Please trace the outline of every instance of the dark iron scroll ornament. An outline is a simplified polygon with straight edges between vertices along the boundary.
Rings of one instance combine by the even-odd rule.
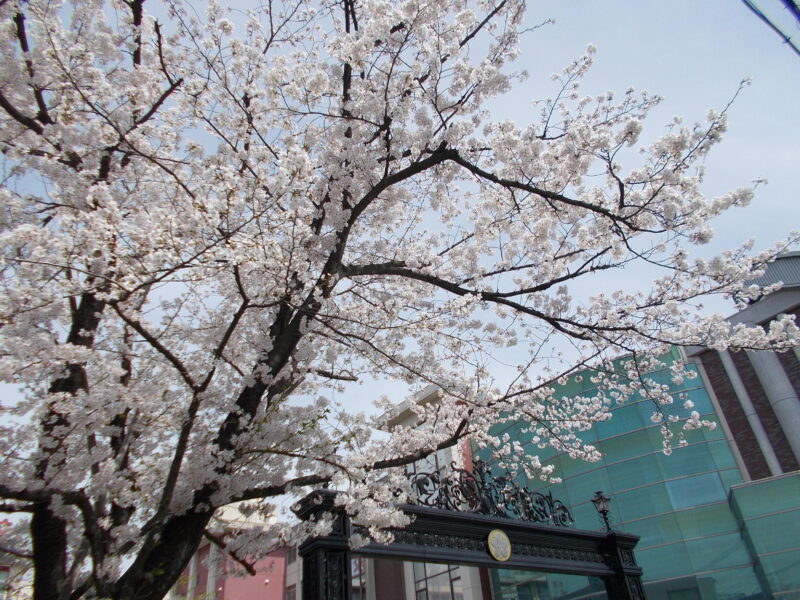
[[[472,470],[457,467],[453,462],[449,469],[432,472],[417,472],[408,474],[415,495],[414,504],[441,509],[482,514],[560,526],[570,526],[574,520],[568,508],[559,500],[553,498],[551,493],[545,494],[530,491],[518,485],[510,472],[494,475],[489,464],[475,459]]]

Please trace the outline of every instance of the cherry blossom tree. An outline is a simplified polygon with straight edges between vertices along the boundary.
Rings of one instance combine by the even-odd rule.
[[[750,257],[748,247],[700,260],[688,249],[710,239],[709,218],[751,199],[750,189],[707,200],[701,191],[703,157],[725,131],[725,112],[710,112],[706,123],[689,128],[676,119],[665,135],[637,151],[644,118],[660,98],[646,94],[583,96],[579,85],[592,60],[593,48],[553,78],[553,97],[536,103],[529,123],[493,122],[486,103],[526,78],[513,70],[525,7],[523,0],[346,0],[330,2],[264,0],[244,12],[171,0],[146,13],[143,0],[1,0],[0,5],[0,145],[3,155],[0,228],[0,375],[21,397],[3,399],[1,505],[27,532],[16,547],[2,549],[33,565],[35,599],[160,599],[177,579],[220,507],[245,501],[244,510],[265,510],[271,497],[299,496],[324,483],[343,490],[342,504],[376,536],[405,521],[393,504],[407,497],[403,466],[468,437],[530,475],[554,476],[518,444],[505,444],[486,433],[497,418],[525,418],[541,442],[591,461],[598,452],[581,441],[581,432],[608,418],[611,405],[636,392],[651,396],[668,440],[707,423],[680,408],[646,373],[666,344],[706,344],[718,348],[787,348],[797,343],[797,327],[786,318],[766,330],[736,326],[698,311],[700,297],[721,293],[743,303],[760,291],[746,284],[783,245]],[[380,419],[363,415],[355,402],[331,402],[331,392],[365,379],[438,385],[439,402],[411,405],[427,426],[412,434],[401,426],[379,435]],[[243,558],[274,541],[325,529],[324,522],[293,528],[281,524],[226,541]],[[647,267],[643,280],[574,300],[575,285],[639,263]],[[559,398],[552,384],[589,366],[601,394],[590,398]]]

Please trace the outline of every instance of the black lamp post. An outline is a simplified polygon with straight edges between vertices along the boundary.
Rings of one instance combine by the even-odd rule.
[[[597,491],[592,501],[597,511],[602,518],[607,533],[611,531],[608,515],[609,511],[610,498],[604,495],[602,491]]]

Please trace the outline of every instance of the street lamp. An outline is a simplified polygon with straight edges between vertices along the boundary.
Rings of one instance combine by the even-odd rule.
[[[609,511],[610,498],[604,495],[602,491],[597,491],[592,501],[597,511],[602,518],[607,533],[611,531],[608,515]]]

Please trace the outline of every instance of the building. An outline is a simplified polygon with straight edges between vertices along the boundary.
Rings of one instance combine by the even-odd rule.
[[[636,557],[643,570],[648,600],[733,600],[800,599],[800,363],[798,352],[722,352],[696,347],[685,352],[677,348],[665,357],[665,369],[648,375],[669,387],[674,396],[691,400],[702,416],[719,424],[715,430],[687,432],[688,445],[664,456],[660,426],[652,422],[653,407],[649,400],[635,397],[614,409],[613,419],[598,424],[585,440],[598,446],[605,456],[599,463],[585,463],[551,450],[536,450],[545,464],[554,464],[564,481],[548,486],[537,480],[523,482],[529,489],[552,493],[571,508],[578,528],[602,527],[591,500],[598,489],[612,495],[612,527],[641,536]],[[504,600],[605,599],[602,583],[591,578],[495,569],[481,576],[490,580],[482,595]],[[783,288],[758,300],[729,319],[733,323],[756,324],[767,327],[778,314],[800,314],[800,252],[780,256],[757,283],[767,285],[783,281]],[[592,395],[591,377],[575,376],[559,390],[559,395]],[[677,384],[672,381],[669,365],[677,360],[687,361],[698,376]],[[509,433],[511,439],[531,443],[523,423],[500,425],[495,433]],[[440,589],[433,597],[442,600],[476,596],[463,586]],[[459,568],[460,580],[466,580],[471,568]],[[429,600],[433,596],[416,593],[419,600]]]
[[[747,481],[763,479],[800,469],[800,403],[797,398],[800,387],[800,351],[780,353],[751,351],[734,353],[695,347],[689,354],[700,367],[705,379],[706,386],[717,398],[720,417],[727,428],[728,438],[739,462],[740,469]],[[755,282],[761,285],[770,285],[782,281],[783,288],[761,299],[730,318],[729,322],[766,327],[779,313],[800,316],[800,251],[778,257],[762,278]]]
[[[639,535],[641,539],[636,549],[637,559],[644,570],[643,580],[649,600],[699,599],[770,598],[742,529],[730,491],[748,483],[722,425],[711,431],[688,431],[686,447],[676,449],[670,456],[664,456],[660,426],[651,421],[653,406],[649,400],[635,397],[613,409],[614,418],[598,425],[589,440],[603,452],[603,458],[597,463],[585,463],[545,449],[540,456],[545,464],[554,464],[563,478],[560,484],[544,487],[537,481],[528,482],[528,488],[550,492],[571,507],[577,526],[587,528],[597,525],[597,516],[591,501],[594,492],[601,489],[612,496],[611,519],[614,528]],[[704,418],[719,419],[714,397],[704,388],[702,377],[685,380],[680,386],[671,383],[669,369],[650,375],[669,385],[673,394],[685,394]],[[563,394],[578,393],[591,395],[591,385],[587,376],[578,382],[573,379],[563,389]],[[603,594],[594,595],[588,582],[582,594],[569,597],[604,598]],[[517,424],[502,430],[520,438]],[[680,353],[675,349],[666,360],[680,360]],[[549,597],[560,597],[551,583]],[[800,487],[800,474],[794,474],[794,483]],[[572,584],[572,593],[581,591]],[[562,588],[566,583],[556,578]],[[800,523],[799,509],[795,518]]]
[[[599,423],[584,439],[598,446],[605,456],[597,463],[580,462],[551,450],[536,450],[545,464],[554,464],[563,481],[552,486],[537,480],[519,482],[532,490],[550,492],[570,507],[578,528],[599,529],[603,528],[591,500],[598,489],[612,495],[611,527],[641,536],[636,552],[649,600],[800,600],[800,371],[800,357],[797,352],[722,352],[696,347],[686,352],[676,348],[664,357],[665,369],[648,375],[669,386],[673,395],[690,399],[701,416],[718,422],[717,429],[687,432],[687,445],[665,457],[659,425],[652,422],[653,405],[647,399],[635,397],[613,409],[614,419]],[[351,592],[353,600],[594,600],[606,597],[602,581],[589,577],[379,560],[353,559]],[[800,253],[788,253],[774,262],[758,284],[785,283],[783,289],[760,299],[729,319],[734,323],[744,322],[766,326],[778,315],[800,313]],[[439,452],[414,467],[424,471],[470,459],[474,450],[467,443],[453,452]],[[299,600],[302,585],[298,563],[284,558],[285,600]],[[559,391],[559,395],[592,395],[591,377],[572,377]],[[688,361],[698,377],[674,384],[668,366],[675,361]],[[524,423],[500,425],[496,433],[508,433],[513,439],[530,444]],[[402,404],[389,423],[415,424],[416,415]],[[414,401],[435,401],[436,388],[425,388]],[[251,598],[269,598],[262,590]],[[216,595],[219,600],[236,597]]]
[[[795,348],[793,352],[777,353],[752,351],[732,353],[697,348],[689,354],[698,366],[711,396],[715,399],[718,417],[734,455],[743,481],[729,490],[729,502],[765,592],[776,598],[800,598],[800,464],[800,350]],[[778,314],[791,314],[800,322],[800,252],[792,252],[779,257],[756,283],[763,286],[783,282],[781,289],[764,297],[730,318],[731,322],[767,327]]]
[[[221,524],[213,533],[213,538],[206,537],[182,574],[168,595],[166,600],[285,600],[296,600],[291,595],[299,576],[296,548],[279,548],[250,566],[255,575],[242,576],[242,564],[214,543],[213,539],[224,537],[226,528],[265,523],[256,515],[243,516],[235,506],[231,506],[217,516],[217,522]],[[266,522],[274,518],[268,517]]]
[[[614,409],[614,419],[598,424],[591,439],[605,455],[599,463],[582,463],[553,452],[541,457],[546,464],[555,464],[564,482],[546,487],[535,481],[528,482],[529,488],[549,491],[572,507],[578,526],[586,527],[596,516],[589,499],[597,489],[613,494],[612,526],[641,536],[636,556],[643,569],[645,587],[649,600],[750,599],[800,599],[800,374],[798,352],[719,352],[705,348],[692,348],[685,355],[676,348],[666,362],[688,359],[699,377],[676,384],[671,381],[668,369],[650,375],[671,387],[673,395],[685,395],[702,415],[720,424],[714,431],[696,431],[687,436],[688,445],[664,457],[658,425],[651,423],[652,404],[638,397]],[[760,299],[729,319],[733,323],[757,324],[766,327],[778,315],[800,313],[800,252],[780,256],[757,283],[767,285],[782,281],[783,289]],[[590,582],[563,595],[564,581],[558,576],[548,576],[548,594],[536,595],[530,586],[502,598],[601,598],[605,595],[592,593]],[[577,377],[565,385],[560,393],[592,395],[590,377]],[[518,424],[503,427],[513,438],[525,440]],[[509,579],[506,587],[515,587],[513,576],[500,573],[497,577]]]

